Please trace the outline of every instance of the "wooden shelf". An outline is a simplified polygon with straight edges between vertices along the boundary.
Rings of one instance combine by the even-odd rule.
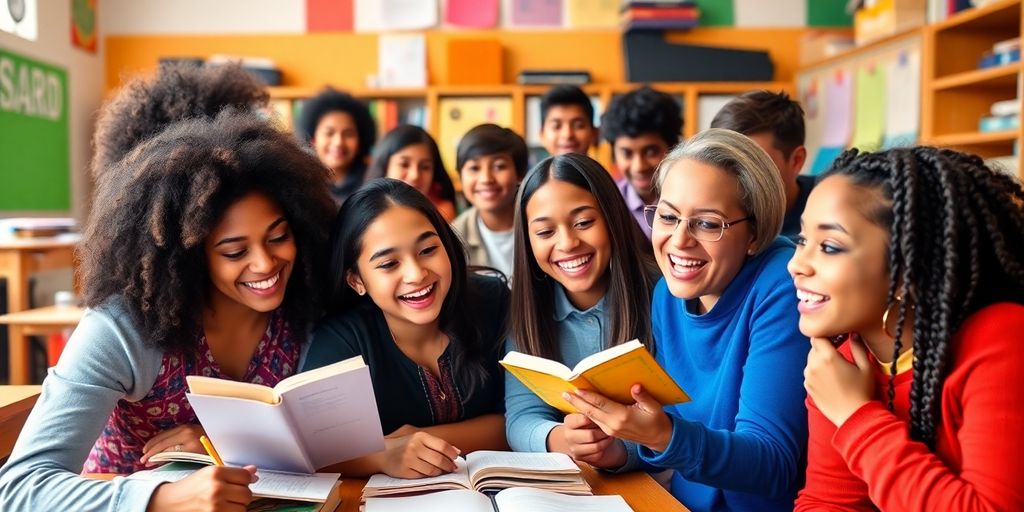
[[[934,80],[931,85],[934,90],[941,90],[962,87],[1016,87],[1022,68],[1020,61],[1006,65],[992,68],[974,70],[955,74]]]
[[[957,147],[987,145],[1003,143],[1011,143],[1018,139],[1019,133],[1018,128],[1009,130],[994,132],[971,132],[940,135],[931,138],[924,142],[931,145],[942,146],[953,146]]]
[[[980,29],[998,27],[1005,27],[1013,23],[1019,25],[1021,0],[1000,0],[979,8],[973,8],[965,10],[941,22],[935,24],[930,28],[935,31],[942,31],[961,28]],[[1012,23],[1014,19],[1018,21]]]
[[[847,51],[811,63],[807,65],[801,66],[801,73],[817,68],[826,67],[843,62],[848,59],[853,58],[870,53],[891,44],[918,37],[923,36],[923,27],[917,27],[871,42],[867,44],[855,47]]]

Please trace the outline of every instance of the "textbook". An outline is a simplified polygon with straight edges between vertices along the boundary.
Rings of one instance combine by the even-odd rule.
[[[491,498],[481,493],[467,490],[452,490],[429,494],[395,498],[371,498],[366,501],[365,512],[406,512],[412,510],[418,512],[538,512],[629,512],[633,510],[621,496],[569,496],[548,491],[525,487],[515,487],[500,491]]]
[[[567,455],[560,453],[531,453],[483,450],[470,453],[464,458],[456,458],[457,471],[433,477],[413,479],[394,478],[383,474],[371,475],[361,494],[363,499],[402,495],[418,494],[426,492],[446,490],[469,490],[479,492],[493,491],[513,487],[531,487],[565,494],[588,495],[592,493],[578,466]]]
[[[285,473],[260,469],[256,472],[260,478],[249,486],[255,498],[262,498],[264,507],[275,501],[275,506],[284,505],[279,501],[303,502],[291,506],[308,508],[312,505],[317,507],[311,510],[335,510],[328,506],[333,500],[335,508],[340,500],[339,473],[321,473],[307,474]],[[129,479],[171,482],[176,482],[185,478],[203,468],[201,464],[174,462],[156,469],[140,471],[128,476]],[[262,510],[278,510],[273,508],[264,508]]]
[[[385,449],[383,435],[368,368],[359,355],[346,360],[286,378],[273,387],[201,376],[186,376],[190,392],[186,395],[207,435],[224,461],[232,465],[254,464],[261,469],[305,473],[312,473],[317,469]]]
[[[634,402],[629,389],[635,384],[641,384],[645,390],[663,405],[676,404],[689,401],[689,397],[660,366],[646,348],[636,339],[591,355],[583,359],[572,369],[552,360],[511,351],[500,362],[504,368],[548,404],[566,413],[579,412],[560,396],[564,392],[572,392],[577,389],[592,390],[620,403],[629,404]]]

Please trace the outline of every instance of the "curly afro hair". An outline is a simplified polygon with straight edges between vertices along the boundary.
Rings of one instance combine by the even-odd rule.
[[[683,124],[681,106],[669,95],[646,86],[640,88],[613,99],[601,119],[601,135],[610,144],[614,146],[615,140],[622,136],[633,137],[652,132],[658,134],[670,148],[680,141]]]
[[[152,79],[136,77],[127,83],[100,111],[93,140],[94,152],[90,173],[95,178],[123,157],[137,144],[159,133],[172,123],[191,118],[212,118],[225,108],[247,109],[266,105],[269,97],[264,83],[237,65],[201,67],[183,63],[163,64]]]
[[[94,307],[115,296],[121,296],[146,338],[165,350],[193,350],[211,284],[203,243],[228,207],[250,192],[262,192],[283,210],[295,239],[297,255],[282,307],[293,328],[301,328],[319,316],[324,280],[321,275],[329,227],[337,209],[327,190],[327,171],[313,155],[297,146],[294,139],[253,114],[227,110],[213,119],[194,119],[175,124],[162,133],[138,145],[121,160],[101,174],[79,252],[87,306]]]

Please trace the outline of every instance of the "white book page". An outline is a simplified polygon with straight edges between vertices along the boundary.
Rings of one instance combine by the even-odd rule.
[[[334,473],[299,474],[257,470],[259,480],[249,486],[254,496],[309,501],[326,501],[341,474]],[[176,482],[190,476],[201,468],[177,470],[147,470],[134,473],[126,478],[132,479],[169,482]]]
[[[637,340],[631,340],[631,341],[612,347],[584,358],[576,364],[573,370],[573,378],[592,368],[621,355],[643,347],[643,345]]]
[[[493,451],[482,450],[470,453],[467,457],[469,475],[473,476],[479,471],[490,468],[509,468],[530,471],[564,471],[579,472],[579,468],[566,454],[558,453]]]
[[[493,508],[490,499],[484,495],[474,491],[464,490],[450,490],[408,497],[394,497],[370,498],[366,500],[364,512],[492,512]]]
[[[502,362],[517,367],[530,369],[555,376],[569,381],[573,371],[559,362],[514,351],[511,351],[502,358]]]
[[[287,409],[293,427],[301,445],[309,456],[314,468],[320,468],[379,451],[384,449],[383,435],[368,367],[363,367],[311,382],[281,393],[283,407]]]
[[[523,487],[504,489],[495,496],[495,502],[500,512],[632,512],[632,509],[621,496],[569,496],[548,491]]]
[[[284,414],[281,404],[271,405],[244,399],[199,395],[188,393],[187,398],[211,441],[224,461],[236,465],[252,464],[262,469],[307,473],[313,473],[316,469],[304,454]]]
[[[376,474],[371,476],[368,480],[364,489],[389,488],[416,487],[423,487],[440,483],[456,483],[468,489],[471,487],[469,479],[466,460],[460,457],[455,460],[457,468],[454,472],[431,477],[414,479],[406,479],[394,477],[384,474]]]

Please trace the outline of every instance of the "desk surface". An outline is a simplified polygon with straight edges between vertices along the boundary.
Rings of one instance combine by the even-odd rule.
[[[18,385],[14,386],[2,385],[0,389],[0,462],[9,455],[26,420],[41,391],[41,386],[35,385]]]
[[[639,472],[613,475],[601,473],[585,465],[581,465],[583,474],[596,495],[621,495],[635,512],[688,512],[686,508],[672,497],[664,488],[645,473]],[[360,508],[360,496],[367,479],[355,478],[343,478],[340,491],[342,502],[335,512],[358,512]],[[111,479],[116,475],[98,474],[88,474],[88,478]]]
[[[0,324],[35,325],[74,326],[78,324],[85,310],[83,308],[75,306],[48,306],[19,312],[9,313],[4,315],[0,315]]]
[[[24,238],[6,237],[0,237],[0,250],[42,250],[60,248],[74,247],[81,239],[81,235],[77,234],[72,234],[55,237]]]

